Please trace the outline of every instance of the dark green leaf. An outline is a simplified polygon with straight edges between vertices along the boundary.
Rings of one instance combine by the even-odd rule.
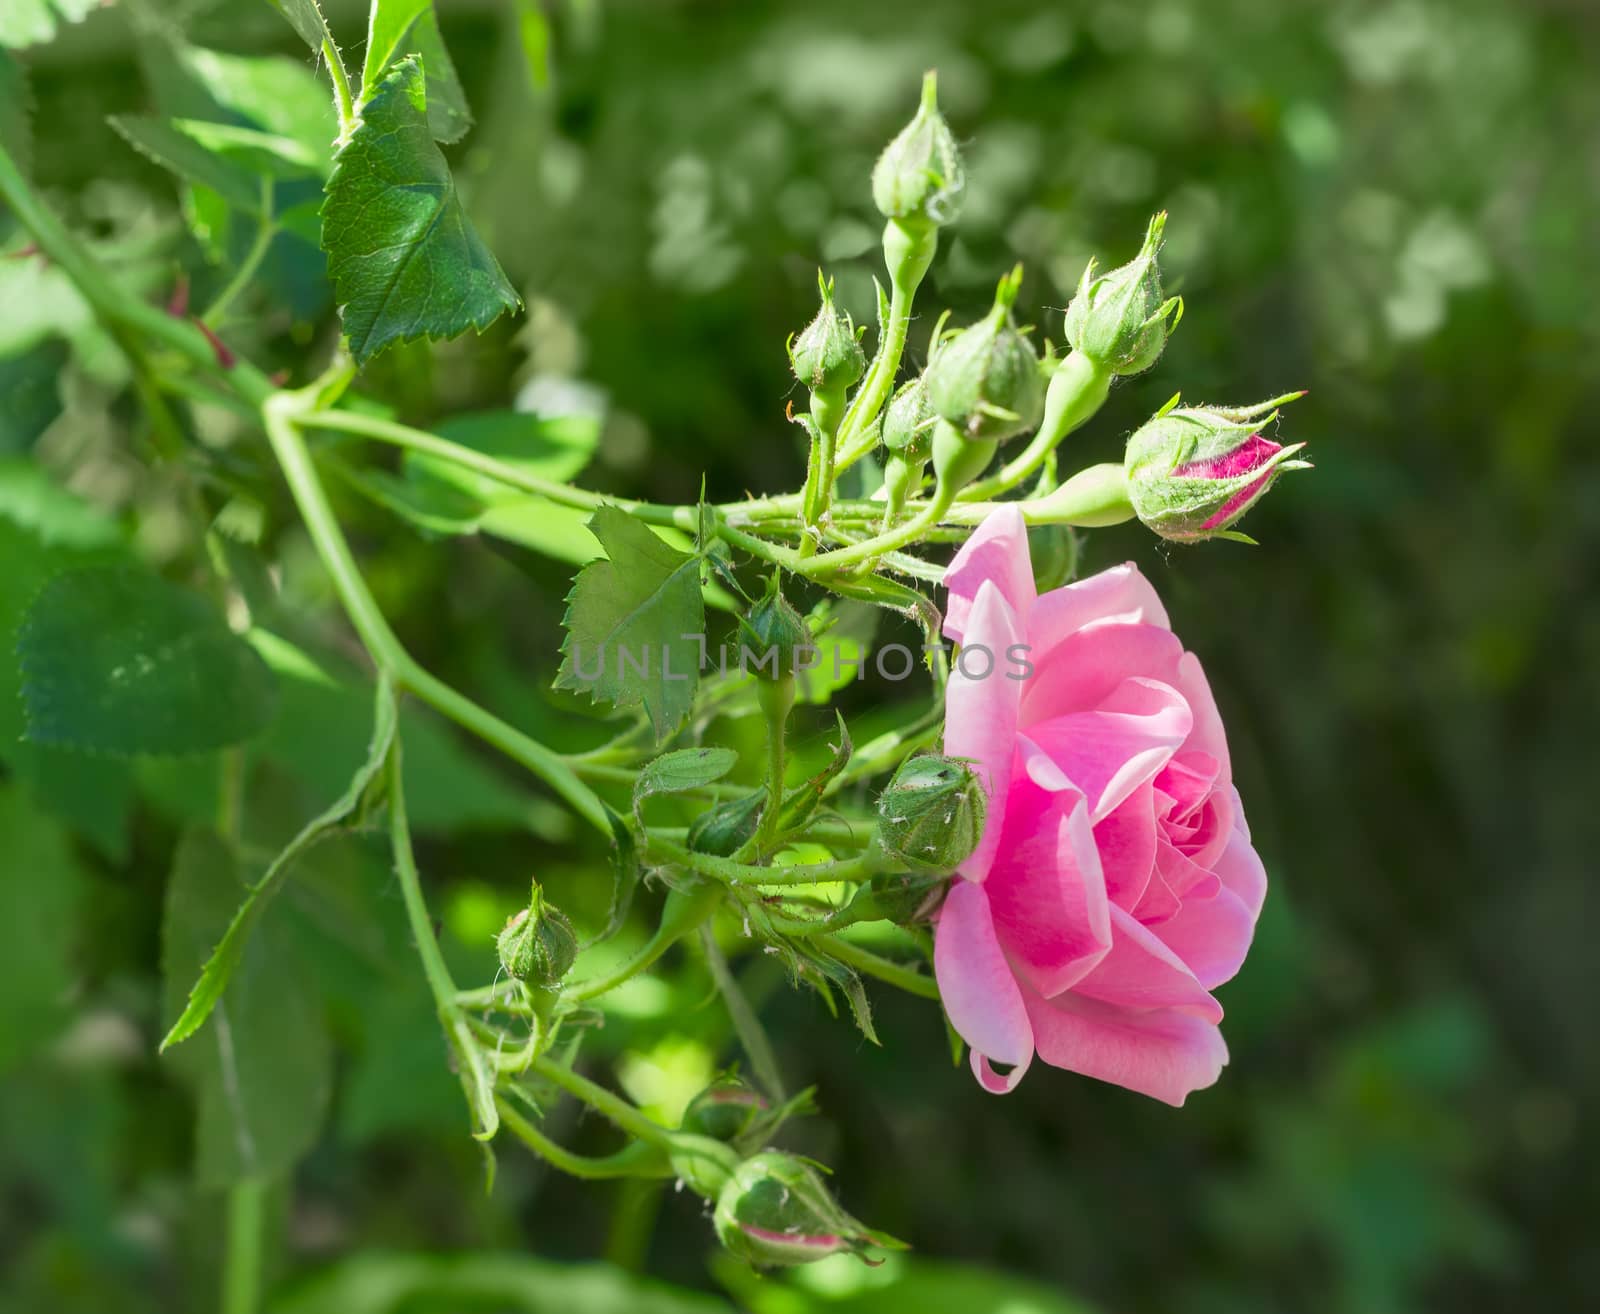
[[[0,143],[25,175],[31,171],[32,146],[31,119],[33,104],[27,76],[21,65],[8,54],[0,43]]]
[[[360,123],[336,159],[323,210],[323,241],[352,354],[361,364],[394,342],[455,336],[471,328],[482,329],[521,302],[494,257],[468,221],[446,163],[432,137],[427,122],[422,69],[409,55],[394,66],[365,105]]]
[[[376,687],[372,734],[366,757],[342,795],[317,816],[307,823],[273,861],[261,878],[250,889],[203,968],[183,1010],[161,1043],[162,1051],[188,1038],[203,1024],[223,994],[243,956],[252,931],[271,898],[299,856],[320,839],[343,824],[361,804],[386,761],[396,733],[397,711],[393,688],[387,680],[380,680]]]
[[[22,355],[0,361],[0,431],[0,457],[26,453],[44,430],[61,414],[62,406],[57,382],[70,354],[66,342],[58,338],[48,338]]]
[[[133,566],[109,566],[73,571],[53,578],[38,595],[22,624],[17,645],[28,741],[123,755],[200,752],[239,742],[259,732],[272,719],[275,679],[249,644],[229,630],[223,616],[204,598]]]
[[[76,910],[86,881],[64,829],[40,812],[26,792],[11,782],[0,782],[0,834],[5,835],[6,859],[0,866],[0,1072],[52,1037],[63,1024],[74,973],[72,954]]]
[[[666,753],[645,765],[636,776],[633,794],[633,807],[636,818],[643,824],[639,814],[643,803],[652,795],[683,792],[711,784],[725,776],[737,764],[738,754],[732,749],[721,747],[700,747]]]
[[[608,556],[582,569],[570,594],[558,687],[580,690],[621,708],[642,703],[659,738],[680,722],[692,706],[705,630],[698,557],[670,547],[643,523],[609,505],[596,511],[589,526]]]
[[[434,138],[444,143],[457,142],[471,127],[472,117],[458,77],[439,30],[432,0],[372,0],[363,75],[362,102],[370,99],[397,58],[410,54],[418,57],[424,70],[428,121]]]
[[[321,1009],[308,974],[301,969],[295,945],[271,919],[251,939],[201,1041],[173,1051],[173,1061],[195,1085],[197,1104],[197,1178],[203,1187],[225,1186],[243,1179],[280,1176],[316,1141],[327,1104],[331,1074],[331,1052]],[[234,853],[217,835],[200,829],[187,833],[179,844],[167,890],[163,928],[164,1018],[175,1021],[182,1011],[186,994],[247,891]]]

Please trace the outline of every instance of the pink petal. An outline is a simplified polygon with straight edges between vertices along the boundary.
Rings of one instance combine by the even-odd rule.
[[[1147,785],[1134,790],[1124,802],[1094,826],[1094,838],[1099,854],[1108,900],[1131,912],[1141,899],[1151,879],[1156,855],[1157,830],[1152,789]]]
[[[1231,781],[1231,766],[1225,731],[1220,714],[1198,658],[1191,653],[1183,653],[1176,678],[1170,681],[1183,693],[1194,715],[1194,728],[1186,748],[1208,754],[1220,763],[1219,781]]]
[[[1083,797],[1075,792],[1047,792],[1020,773],[1013,779],[1005,826],[1005,840],[984,883],[999,941],[1015,970],[1035,989],[1048,997],[1070,987],[1108,951],[1113,936],[1100,862]]]
[[[1168,1009],[1137,1012],[1068,992],[1050,1000],[1029,994],[1025,1000],[1039,1056],[1049,1064],[1130,1089],[1175,1106],[1182,1106],[1188,1093],[1214,1084],[1227,1060],[1227,1048],[1216,1025],[1190,1014]]]
[[[1032,1033],[1020,988],[1000,948],[984,889],[965,881],[955,881],[941,910],[935,934],[935,973],[944,1007],[953,1027],[972,1048],[975,1074],[987,1090],[1011,1089],[1021,1078],[1033,1056]],[[1002,1078],[989,1067],[989,1060],[1015,1065],[1011,1073]]]
[[[991,513],[961,547],[946,570],[945,583],[948,590],[944,634],[957,642],[963,642],[974,602],[984,582],[990,582],[1001,592],[1024,629],[1036,597],[1026,526],[1016,506],[1004,506]]]
[[[1074,993],[1109,1003],[1138,1009],[1165,1008],[1179,1009],[1217,1024],[1223,1016],[1221,1007],[1183,960],[1163,939],[1120,908],[1111,909],[1112,949],[1074,986]]]
[[[969,615],[964,648],[975,651],[977,644],[989,648],[994,662],[972,661],[973,678],[963,674],[960,662],[954,664],[947,686],[944,751],[947,755],[970,760],[987,797],[986,826],[975,851],[958,869],[967,879],[981,881],[986,874],[1000,840],[1014,753],[1021,683],[1007,675],[1006,648],[1020,641],[1019,628],[1012,609],[993,582],[983,581]],[[987,674],[978,674],[988,665]]]
[[[1256,916],[1233,890],[1222,887],[1210,898],[1187,898],[1176,915],[1151,929],[1189,968],[1202,986],[1209,990],[1232,978],[1240,968],[1253,938]]]
[[[1155,778],[1189,734],[1193,719],[1181,695],[1168,685],[1136,677],[1123,681],[1095,710],[1071,713],[1027,726],[1025,736],[1043,752],[1029,755],[1026,762],[1031,775],[1037,762],[1041,769],[1035,780],[1045,788],[1059,788],[1062,777],[1087,797],[1092,822],[1103,820],[1137,788]]]
[[[1069,713],[1095,710],[1130,676],[1156,680],[1188,694],[1179,681],[1183,651],[1180,641],[1169,630],[1142,624],[1107,624],[1073,633],[1051,648],[1038,643],[1031,633],[1033,673],[1023,684],[1021,724],[1025,726]]]
[[[1047,651],[1068,636],[1090,625],[1105,622],[1149,625],[1164,629],[1170,628],[1167,615],[1156,593],[1132,562],[1104,570],[1095,575],[1051,591],[1040,597],[1029,621],[1030,634],[1041,652]]]
[[[1244,475],[1268,463],[1275,454],[1281,450],[1281,445],[1258,433],[1252,435],[1231,451],[1188,462],[1173,468],[1172,475],[1179,478],[1206,478],[1222,480]]]
[[[1172,816],[1186,817],[1201,805],[1211,792],[1220,772],[1220,763],[1209,755],[1202,752],[1187,750],[1176,754],[1155,780],[1155,785],[1174,801]]]
[[[1201,865],[1173,845],[1163,836],[1158,834],[1156,858],[1156,869],[1166,886],[1181,900],[1192,896],[1208,898],[1218,889],[1222,888],[1220,878],[1210,869]]]
[[[1227,846],[1214,864],[1214,870],[1224,886],[1239,898],[1253,919],[1258,916],[1266,895],[1267,876],[1260,858],[1250,843],[1246,833],[1236,828]]]

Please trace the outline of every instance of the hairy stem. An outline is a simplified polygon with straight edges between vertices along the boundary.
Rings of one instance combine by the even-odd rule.
[[[828,954],[865,975],[882,980],[912,994],[931,999],[940,998],[936,981],[931,977],[911,967],[880,956],[846,939],[836,936],[827,936],[818,938]]]

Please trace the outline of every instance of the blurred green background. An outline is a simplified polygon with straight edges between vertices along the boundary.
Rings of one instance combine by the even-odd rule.
[[[852,1211],[913,1243],[918,1259],[879,1271],[831,1266],[805,1284],[753,1284],[718,1261],[700,1205],[689,1196],[566,1181],[508,1145],[491,1194],[415,970],[382,847],[349,840],[319,849],[279,928],[327,1028],[308,1041],[328,1113],[299,1122],[299,1171],[270,1192],[272,1284],[284,1312],[696,1310],[732,1299],[753,1310],[1374,1314],[1591,1308],[1600,1279],[1594,874],[1600,720],[1600,77],[1600,12],[1581,0],[1072,0],[810,0],[806,3],[440,0],[444,30],[480,122],[451,158],[475,219],[529,305],[481,339],[390,352],[365,383],[415,423],[523,398],[605,416],[592,485],[669,501],[797,487],[801,474],[783,339],[811,315],[819,262],[869,321],[878,232],[866,176],[931,66],[970,165],[969,199],[926,284],[912,350],[918,360],[937,306],[975,315],[1014,258],[1028,266],[1021,306],[1051,338],[1086,258],[1127,259],[1154,209],[1171,210],[1164,266],[1188,310],[1159,367],[1125,384],[1062,454],[1067,466],[1117,458],[1125,434],[1169,397],[1236,404],[1307,387],[1282,424],[1318,466],[1281,484],[1245,526],[1263,545],[1167,549],[1136,524],[1085,537],[1085,569],[1131,558],[1152,575],[1217,690],[1252,828],[1273,882],[1253,957],[1222,994],[1232,1066],[1181,1112],[1044,1067],[999,1101],[953,1066],[936,1009],[874,989],[882,1049],[756,965],[749,974],[794,1084],[816,1083],[824,1113],[795,1143],[829,1163]],[[159,1060],[162,898],[182,825],[215,811],[217,759],[127,765],[20,748],[10,704],[0,716],[0,1309],[6,1313],[212,1309],[223,1195],[195,1177],[192,1103],[178,1072]],[[200,292],[225,280],[178,212],[173,181],[131,151],[104,121],[160,99],[159,25],[220,50],[304,56],[291,31],[261,0],[167,0],[100,11],[23,54],[37,102],[34,178],[52,202],[161,297],[185,269]],[[64,409],[26,453],[0,428],[8,474],[0,504],[0,630],[13,630],[36,557],[96,551],[101,518],[70,517],[18,472],[28,462],[108,514],[149,560],[178,569],[200,549],[160,478],[132,456],[141,421],[115,354],[47,270],[0,261],[0,369],[6,412],[20,415],[43,357]],[[569,564],[545,559],[525,533],[431,541],[365,500],[341,509],[396,628],[426,662],[554,743],[592,744],[595,731],[550,691]],[[608,898],[599,854],[527,783],[422,719],[409,772],[431,895],[463,972],[490,973],[488,940],[536,871],[591,930]],[[594,1044],[635,1098],[669,1112],[732,1051],[698,964],[689,959],[621,998]],[[312,679],[286,683],[277,725],[249,754],[247,838],[268,846],[338,790],[365,736],[362,702]],[[337,333],[314,251],[285,247],[268,268],[273,287],[230,336],[258,360],[302,372]],[[285,500],[268,509],[281,608],[338,668],[344,632]],[[605,1275],[555,1276],[518,1258],[615,1261],[715,1298],[613,1288]],[[882,686],[845,702],[854,726],[892,723]],[[328,0],[334,30],[357,44],[361,5]],[[556,1117],[579,1147],[610,1145],[604,1127]],[[815,747],[832,728],[819,710],[801,725]]]

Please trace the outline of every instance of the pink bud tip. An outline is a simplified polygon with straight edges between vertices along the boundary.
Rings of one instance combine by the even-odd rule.
[[[1281,449],[1281,445],[1254,433],[1241,445],[1226,453],[1187,463],[1173,470],[1174,476],[1187,478],[1228,479],[1247,474],[1266,464]]]

